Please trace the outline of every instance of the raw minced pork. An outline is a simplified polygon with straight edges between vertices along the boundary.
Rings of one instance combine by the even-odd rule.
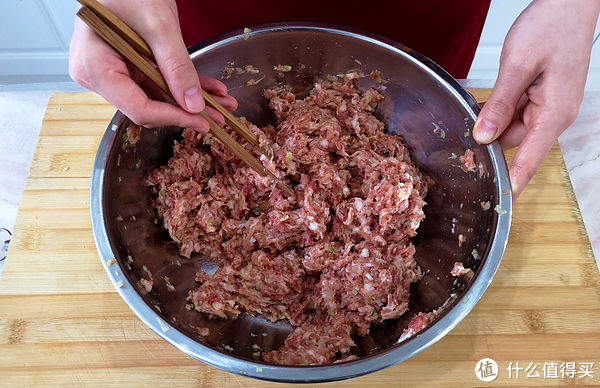
[[[197,273],[198,288],[190,291],[188,299],[198,311],[222,318],[235,317],[243,311],[272,321],[286,320],[295,327],[281,348],[262,353],[263,361],[286,365],[312,365],[325,364],[347,356],[354,343],[352,335],[366,336],[372,323],[399,317],[408,310],[410,284],[420,279],[422,274],[413,257],[415,249],[410,240],[424,217],[422,209],[429,182],[410,161],[407,146],[400,137],[384,133],[384,124],[374,116],[374,109],[383,96],[372,88],[360,94],[356,88],[357,73],[350,73],[340,82],[324,81],[316,84],[305,99],[301,100],[285,88],[268,90],[264,94],[277,118],[276,128],[270,126],[260,129],[246,121],[262,145],[273,145],[274,157],[260,159],[268,169],[294,189],[298,201],[292,201],[279,191],[272,180],[256,173],[211,135],[184,129],[182,141],[174,144],[174,155],[166,165],[151,172],[148,182],[156,193],[155,207],[166,228],[184,256],[197,252],[218,264],[220,268],[212,275],[202,272]],[[235,133],[234,138],[258,158],[257,152]],[[298,184],[289,179],[291,175],[300,177]]]
[[[465,172],[475,172],[477,167],[476,165],[474,152],[470,149],[467,149],[464,154],[459,157],[459,160],[461,164],[461,169]],[[485,172],[483,164],[481,164],[480,171],[480,178]]]

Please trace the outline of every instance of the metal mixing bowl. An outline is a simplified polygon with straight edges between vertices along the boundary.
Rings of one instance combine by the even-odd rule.
[[[475,305],[489,285],[499,265],[506,245],[511,220],[511,197],[506,164],[499,145],[481,146],[470,135],[479,107],[454,79],[431,61],[398,43],[351,29],[313,24],[295,23],[257,26],[248,34],[238,31],[220,36],[189,49],[194,63],[200,73],[218,78],[229,61],[240,67],[250,63],[261,72],[257,74],[235,74],[224,81],[241,105],[236,113],[259,125],[273,123],[273,118],[262,95],[263,90],[279,83],[288,85],[302,95],[317,79],[354,69],[366,74],[379,70],[382,82],[365,77],[360,80],[359,87],[384,87],[385,98],[375,113],[386,124],[389,131],[404,136],[417,166],[436,181],[427,196],[426,217],[413,241],[416,247],[415,259],[426,275],[411,287],[410,310],[399,319],[386,321],[371,328],[370,335],[355,340],[357,345],[352,351],[358,360],[317,367],[286,367],[266,364],[253,358],[253,343],[268,351],[279,347],[291,329],[287,323],[273,323],[243,313],[237,320],[211,319],[201,313],[186,310],[185,300],[188,290],[195,288],[194,274],[207,263],[200,256],[184,259],[157,218],[145,180],[151,170],[166,163],[172,154],[173,141],[180,138],[181,128],[145,129],[136,147],[124,149],[121,138],[130,121],[118,112],[108,127],[97,153],[91,181],[91,219],[97,247],[108,274],[121,296],[136,314],[161,337],[185,353],[211,365],[233,373],[262,379],[291,382],[328,381],[359,376],[402,362],[436,342],[460,322]],[[419,335],[400,343],[396,342],[410,319],[418,312],[436,309],[450,298],[450,302],[436,320]],[[451,156],[463,154],[470,147],[490,175],[481,179],[478,173],[465,173],[458,167],[459,161]],[[463,262],[476,272],[471,281],[453,278],[449,273],[455,261]],[[156,285],[147,295],[139,283],[140,277],[148,277],[147,271],[152,273]],[[276,64],[291,65],[293,69],[281,78],[273,68]],[[210,327],[210,336],[201,337],[194,327]],[[251,78],[262,79],[256,86],[243,86]],[[168,277],[176,291],[167,290],[163,276]],[[467,241],[459,248],[457,237],[461,233]],[[480,204],[490,200],[491,208],[485,211]],[[507,213],[501,214],[493,210],[497,204]],[[110,265],[113,256],[119,265]]]

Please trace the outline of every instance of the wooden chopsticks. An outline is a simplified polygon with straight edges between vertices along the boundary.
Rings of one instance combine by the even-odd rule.
[[[79,3],[93,11],[106,25],[116,32],[128,43],[151,61],[156,62],[153,53],[148,45],[137,33],[121,20],[113,13],[96,0],[78,0]],[[252,132],[230,112],[219,104],[210,94],[203,90],[203,97],[208,105],[223,115],[227,124],[231,127],[262,153],[268,157],[272,157],[273,153],[271,149],[262,149],[259,144],[258,140]]]
[[[82,5],[77,14],[81,19],[112,47],[141,71],[149,78],[165,93],[172,98],[173,97],[163,76],[149,61],[154,61],[154,57],[150,48],[144,40],[120,19],[101,4],[95,0],[78,0]],[[255,158],[239,144],[205,113],[201,111],[200,115],[210,124],[210,132],[220,141],[257,172],[262,175],[270,177],[275,180],[278,188],[287,196],[295,200],[295,194],[287,185],[276,177],[269,171]],[[262,154],[270,158],[273,154],[272,150],[260,147],[258,140],[252,132],[211,96],[203,90],[203,95],[207,104],[221,113],[228,124]]]

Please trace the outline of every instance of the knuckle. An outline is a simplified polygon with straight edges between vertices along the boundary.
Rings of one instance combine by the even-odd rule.
[[[522,59],[529,57],[525,52],[523,55],[503,50],[500,59],[500,71],[507,71],[511,73],[525,73],[527,74],[532,73],[536,66],[536,63],[533,61],[529,61]]]
[[[500,99],[493,100],[488,100],[484,106],[488,113],[496,117],[501,118],[505,117],[509,118],[512,117],[514,107],[504,101]]]
[[[136,124],[147,128],[151,127],[150,122],[147,116],[140,111],[135,110],[127,113],[127,117]]]
[[[577,101],[572,101],[568,102],[565,102],[562,106],[562,114],[564,118],[568,125],[572,124],[576,119],[579,113],[580,105],[581,104]]]
[[[76,83],[83,86],[83,80],[78,70],[71,67],[69,67],[69,75],[72,80]]]
[[[511,168],[511,175],[512,179],[519,181],[529,182],[534,175],[536,169],[525,160],[518,161],[513,161]]]
[[[77,61],[69,62],[69,75],[75,82],[89,89],[97,90],[100,83],[105,77],[113,71],[113,69],[104,63],[94,64],[84,63]]]
[[[190,71],[190,64],[185,58],[181,58],[173,56],[171,56],[164,61],[165,72],[166,71],[173,74],[177,76],[184,74]]]
[[[146,11],[149,16],[147,21],[151,31],[164,31],[170,28],[173,28],[174,23],[177,23],[178,17],[177,10],[175,2],[150,2],[146,7]]]
[[[580,107],[580,103],[567,99],[546,105],[544,114],[536,120],[536,126],[541,128],[551,126],[549,127],[554,127],[560,130],[560,132],[568,127],[575,121],[578,116]]]
[[[69,63],[69,74],[72,80],[79,84],[83,86],[85,82],[85,77],[83,67],[77,60],[72,59]]]
[[[513,170],[514,175],[517,175],[522,172],[524,168],[524,164],[523,161],[519,160],[513,160],[511,168],[512,172]]]

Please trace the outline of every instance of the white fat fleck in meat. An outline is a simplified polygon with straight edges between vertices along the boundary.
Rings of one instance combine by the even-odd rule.
[[[358,115],[354,115],[351,121],[352,128],[356,131],[357,134],[359,134],[361,130],[360,123],[359,125]]]
[[[355,209],[359,212],[363,209],[363,200],[360,198],[354,198],[354,205]]]
[[[359,94],[354,83],[359,74],[352,73],[340,82],[330,79],[317,84],[308,98],[300,101],[291,91],[282,87],[263,92],[276,116],[277,127],[259,128],[240,118],[258,138],[262,148],[272,145],[273,157],[260,156],[241,136],[226,128],[238,143],[254,154],[269,171],[292,187],[298,200],[293,202],[278,190],[272,178],[256,173],[214,137],[189,130],[183,130],[183,139],[173,147],[173,156],[166,165],[151,172],[148,178],[158,216],[185,257],[197,252],[210,259],[215,271],[201,271],[196,274],[197,287],[188,293],[187,306],[210,317],[234,318],[245,312],[273,322],[287,321],[293,329],[281,347],[259,354],[263,362],[281,365],[333,363],[339,354],[349,354],[355,339],[368,334],[372,322],[401,317],[408,310],[411,285],[423,276],[414,259],[415,248],[410,240],[424,216],[422,209],[430,181],[423,176],[410,160],[407,144],[401,138],[385,133],[385,125],[374,116],[374,105],[384,98],[374,88]],[[300,181],[289,182],[291,173],[297,173]]]

